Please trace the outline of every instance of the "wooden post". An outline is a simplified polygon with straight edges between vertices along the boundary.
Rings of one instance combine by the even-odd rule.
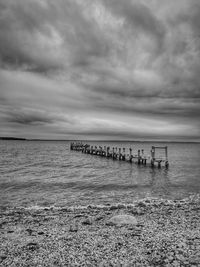
[[[100,155],[103,156],[103,147],[102,146],[100,147],[101,149]]]
[[[116,146],[115,151],[114,158],[117,159],[117,153],[118,155],[117,151],[117,147]]]
[[[86,145],[83,145],[82,152],[82,153],[86,153],[85,152]]]
[[[102,154],[101,153],[101,147],[99,145],[98,151],[98,155]]]
[[[112,157],[114,160],[115,149],[113,146],[112,153]]]
[[[153,159],[155,162],[156,158],[156,149],[157,148],[153,147]]]
[[[123,148],[123,152],[122,159],[124,162],[126,158],[125,152],[125,148]]]
[[[167,162],[168,160],[168,147],[166,145],[165,150],[165,156]]]
[[[140,150],[138,150],[138,163],[140,166]]]
[[[119,160],[121,160],[121,148],[119,148]]]
[[[113,159],[116,159],[117,155],[117,148],[114,148]]]
[[[151,153],[151,166],[154,167],[155,155],[155,148],[156,147],[152,146]]]
[[[82,153],[84,153],[85,145],[83,145],[82,149]]]
[[[106,156],[109,157],[110,157],[110,147],[107,147],[107,151]]]
[[[131,149],[130,147],[129,152],[130,150],[129,161],[132,162],[132,148]]]
[[[88,145],[87,143],[85,146],[84,153],[86,154],[87,153]]]
[[[107,152],[107,148],[108,147],[104,146],[103,156],[105,156],[106,158]]]
[[[168,156],[168,148],[166,145],[165,150],[165,167],[168,168],[169,167]]]
[[[141,163],[144,164],[144,150],[142,148],[141,153]]]

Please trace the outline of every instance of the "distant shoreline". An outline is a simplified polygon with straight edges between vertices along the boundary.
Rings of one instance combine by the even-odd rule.
[[[178,143],[183,143],[199,144],[200,142],[200,141],[175,141],[157,140],[76,140],[76,141],[85,142],[114,142],[118,143],[123,142],[142,143]],[[13,141],[13,140],[22,141],[47,141],[54,142],[52,141],[66,142],[75,141],[74,139],[30,139],[26,138],[10,137],[0,137],[0,140]]]
[[[24,138],[10,137],[0,137],[0,140],[20,140],[25,141],[28,139]]]

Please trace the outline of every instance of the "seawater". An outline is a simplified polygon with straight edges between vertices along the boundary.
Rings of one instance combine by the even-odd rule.
[[[137,199],[149,197],[152,198],[181,199],[200,192],[200,143],[168,143],[134,142],[98,142],[92,143],[96,145],[126,148],[132,147],[135,154],[139,148],[150,154],[151,145],[168,146],[169,161],[170,165],[168,170],[161,168],[161,169],[118,161],[101,157],[83,154],[69,149],[69,142],[65,141],[9,141],[0,140],[0,207],[44,207],[57,206],[97,204],[120,203],[130,203]]]

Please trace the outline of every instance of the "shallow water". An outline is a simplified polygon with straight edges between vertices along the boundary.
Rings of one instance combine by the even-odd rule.
[[[136,142],[96,142],[97,145],[116,147],[123,147],[127,148],[132,147],[135,152],[139,149],[143,149],[149,154],[152,145],[168,146],[169,160],[170,165],[168,170],[155,168],[122,162],[96,156],[88,155],[78,152],[69,150],[69,142],[59,141],[0,141],[0,206],[7,206],[57,206],[93,204],[120,202],[131,202],[137,199],[147,197],[155,197],[173,199],[185,198],[189,195],[200,192],[200,144],[188,143],[161,143],[157,144],[148,142],[144,143]]]

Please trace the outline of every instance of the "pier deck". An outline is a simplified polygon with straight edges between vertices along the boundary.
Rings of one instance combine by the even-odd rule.
[[[160,168],[162,164],[163,164],[167,169],[169,165],[168,158],[168,148],[167,146],[161,147],[152,146],[149,155],[145,153],[143,149],[139,150],[138,149],[136,154],[133,154],[133,149],[129,147],[129,153],[127,154],[125,148],[120,149],[122,148],[113,147],[112,149],[108,146],[109,147],[103,146],[105,147],[99,146],[93,146],[88,144],[84,144],[81,142],[76,142],[78,141],[70,143],[70,150],[79,151],[86,154],[97,155],[102,157],[111,158],[114,160],[124,161],[132,163],[136,163],[139,165],[148,165],[152,167],[156,165]]]

